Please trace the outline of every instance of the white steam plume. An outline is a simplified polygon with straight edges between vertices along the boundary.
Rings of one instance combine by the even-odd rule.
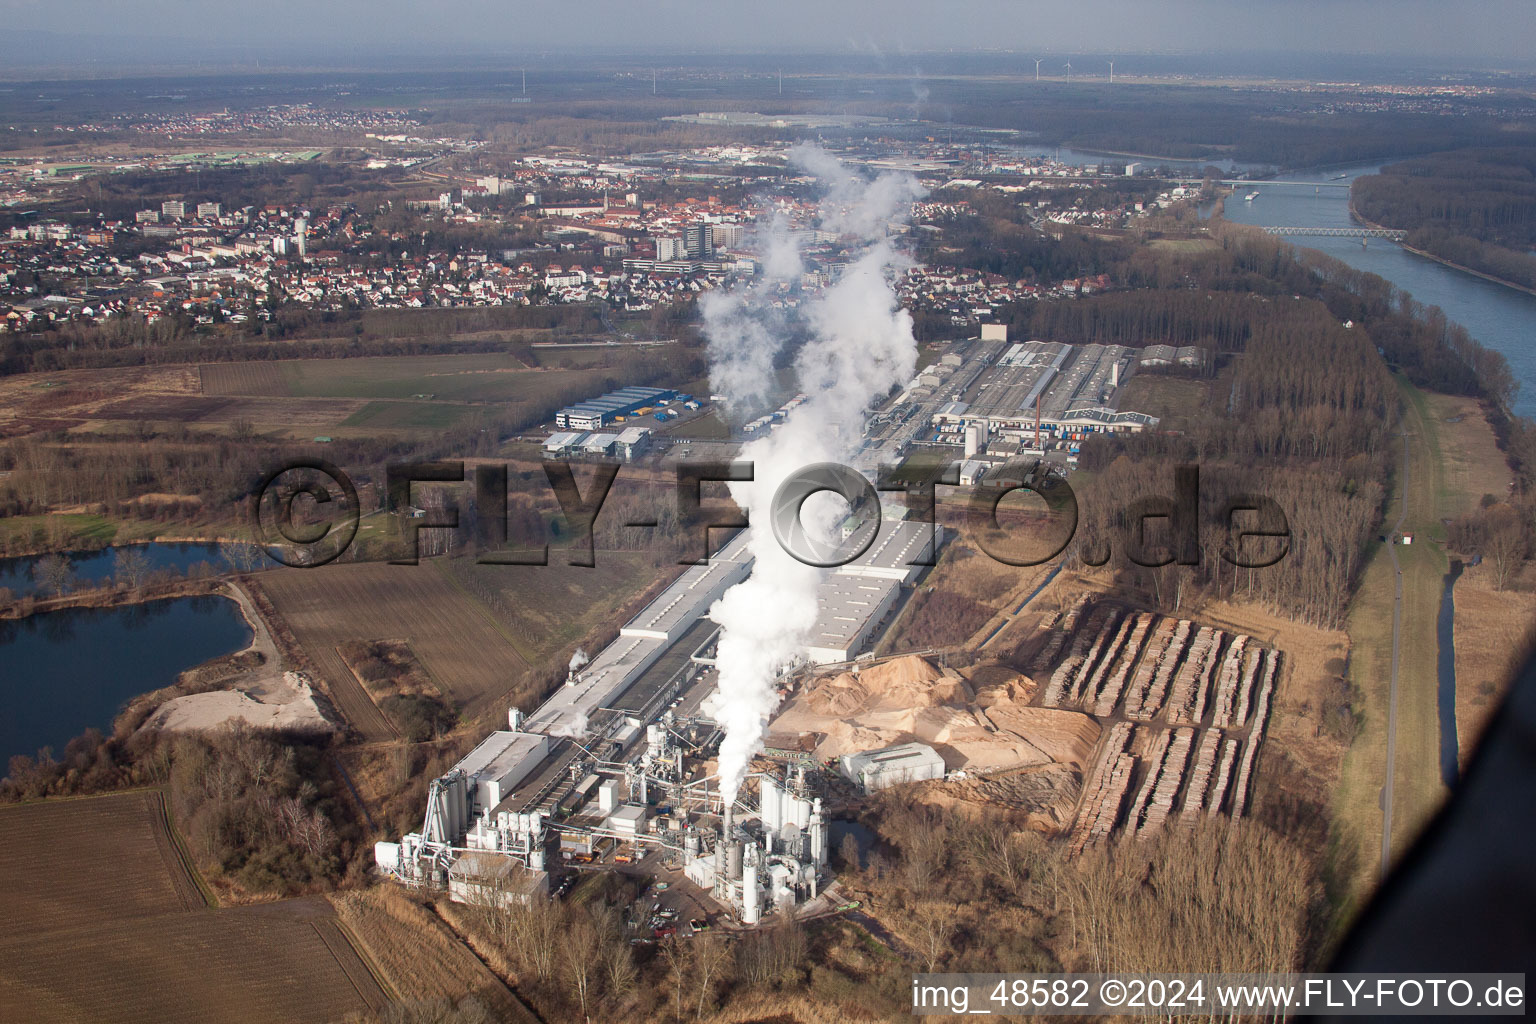
[[[910,315],[899,307],[887,274],[906,263],[884,235],[887,224],[906,217],[922,188],[908,175],[887,174],[870,181],[852,174],[830,155],[810,145],[791,150],[791,160],[820,178],[828,190],[818,209],[822,227],[854,238],[863,253],[807,308],[804,316],[812,336],[796,356],[795,369],[807,401],[792,411],[778,429],[744,447],[740,457],[756,464],[753,482],[731,484],[732,498],[755,519],[748,542],[755,561],[751,576],[731,589],[711,608],[710,617],[723,626],[717,656],[720,686],[711,710],[725,732],[718,759],[722,794],[728,806],[734,800],[753,756],[762,749],[767,723],[778,703],[775,685],[778,671],[799,657],[817,615],[817,590],[825,570],[803,564],[783,550],[766,522],[771,499],[782,482],[796,470],[820,461],[847,462],[860,442],[866,409],[915,372],[916,348]],[[760,307],[789,276],[799,275],[800,259],[785,256],[786,226],[775,223],[764,276],[750,288],[708,300],[703,309],[712,358],[711,386],[735,404],[758,400],[769,387],[773,358],[784,347],[783,319],[765,314]],[[823,508],[839,504],[829,496]]]
[[[550,736],[563,737],[579,740],[583,738],[588,730],[589,720],[587,715],[582,713],[568,723],[563,724],[550,731]]]
[[[578,648],[574,653],[568,663],[568,671],[574,673],[587,664],[589,660],[588,656],[583,649]]]

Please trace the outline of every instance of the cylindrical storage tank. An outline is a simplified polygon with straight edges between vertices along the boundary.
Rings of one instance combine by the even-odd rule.
[[[755,857],[750,857],[744,869],[742,894],[743,906],[742,920],[746,925],[756,925],[760,919],[759,892],[757,878],[758,869]]]
[[[781,813],[781,792],[776,782],[771,775],[764,775],[761,784],[760,795],[761,813],[764,827],[770,830],[777,830],[782,824]]]
[[[690,829],[684,834],[684,849],[685,855],[690,861],[699,855],[700,845],[700,840],[698,834],[694,830]]]
[[[974,425],[966,427],[964,435],[964,457],[970,458],[976,455],[980,448],[980,429]]]
[[[811,853],[812,862],[819,867],[826,865],[827,853],[827,827],[822,816],[820,801],[818,797],[814,804],[810,823]]]
[[[461,775],[455,778],[443,789],[444,811],[443,818],[444,826],[447,833],[443,840],[451,844],[460,843],[460,836],[466,831],[467,807],[467,785]]]
[[[740,878],[743,870],[743,843],[738,839],[727,840],[726,853],[726,866],[727,877],[734,879]]]

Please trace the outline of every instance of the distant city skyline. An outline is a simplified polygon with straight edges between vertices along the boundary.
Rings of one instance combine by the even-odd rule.
[[[429,8],[399,0],[272,0],[259,4],[173,0],[126,0],[108,5],[95,0],[4,0],[4,17],[11,40],[5,55],[35,62],[69,60],[74,49],[82,59],[127,62],[184,61],[188,45],[270,59],[320,59],[328,51],[350,64],[363,53],[428,58],[457,53],[478,56],[538,50],[756,52],[861,52],[877,58],[953,49],[1099,53],[1287,51],[1316,54],[1422,57],[1479,64],[1510,58],[1526,64],[1536,32],[1536,4],[1522,0],[1289,0],[1244,4],[1221,0],[970,0],[961,4],[911,0],[850,0],[842,3],[784,0],[759,7],[699,0],[582,0],[557,6],[502,0],[443,0]]]

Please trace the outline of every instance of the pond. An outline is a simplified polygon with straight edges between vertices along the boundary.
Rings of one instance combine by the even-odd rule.
[[[223,547],[217,543],[195,542],[155,542],[132,545],[128,548],[145,556],[149,573],[171,571],[183,576],[193,565],[204,561],[220,572],[230,568],[223,556]],[[92,587],[111,580],[116,570],[115,547],[91,551],[62,552],[70,562],[76,589]],[[34,578],[34,568],[43,556],[26,556],[0,559],[0,589],[7,589],[16,597],[41,593],[40,583]]]
[[[243,649],[251,642],[252,632],[237,603],[221,596],[175,598],[110,609],[72,608],[0,623],[0,771],[15,754],[35,755],[45,745],[60,757],[67,741],[93,726],[109,733],[113,719],[129,698],[172,684],[179,673],[205,661]]]

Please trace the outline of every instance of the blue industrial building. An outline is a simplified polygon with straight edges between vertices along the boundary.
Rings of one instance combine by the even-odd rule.
[[[558,411],[555,418],[556,426],[568,430],[599,430],[621,417],[627,417],[639,410],[671,402],[677,395],[675,390],[631,385],[600,397],[566,407]]]

